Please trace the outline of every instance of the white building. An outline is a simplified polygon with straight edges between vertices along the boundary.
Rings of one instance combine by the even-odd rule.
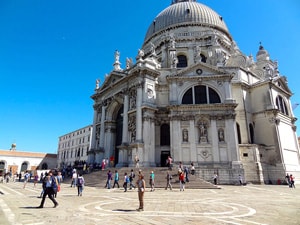
[[[0,150],[0,176],[1,176],[6,173],[10,172],[12,174],[19,173],[17,174],[23,173],[26,171],[38,171],[39,175],[41,171],[52,169],[57,167],[57,155],[55,154],[43,153],[29,152],[19,151],[16,149],[16,144],[12,144],[12,145],[11,149],[7,150]]]
[[[62,168],[64,167],[78,165],[78,164],[83,165],[84,162],[87,162],[88,157],[88,153],[90,149],[90,144],[91,144],[90,140],[92,133],[93,129],[92,125],[88,125],[88,126],[82,128],[64,135],[59,137],[59,139],[57,157],[59,167]]]
[[[223,18],[210,8],[193,0],[173,0],[170,6],[159,13],[148,28],[141,48],[137,54],[135,64],[132,59],[127,58],[126,68],[121,68],[119,51],[115,52],[114,68],[101,85],[97,80],[94,96],[94,118],[92,140],[88,162],[100,163],[103,158],[115,157],[116,167],[132,166],[135,155],[139,157],[141,166],[164,166],[166,158],[171,154],[176,164],[180,161],[187,165],[194,162],[203,178],[210,179],[214,172],[218,172],[221,183],[235,183],[241,173],[247,181],[262,183],[283,179],[286,173],[293,173],[296,177],[300,177],[299,148],[295,131],[295,120],[290,101],[292,93],[287,84],[287,78],[279,73],[277,62],[272,60],[266,50],[260,45],[255,58],[242,53],[229,32]],[[71,154],[69,145],[64,154]],[[76,146],[72,150],[76,156]]]

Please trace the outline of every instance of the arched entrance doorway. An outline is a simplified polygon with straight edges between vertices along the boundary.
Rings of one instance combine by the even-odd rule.
[[[27,170],[28,170],[28,163],[27,162],[23,162],[21,166],[21,172],[23,172]]]
[[[166,162],[168,158],[169,155],[170,157],[170,128],[169,124],[162,124],[160,128],[160,141],[161,149],[160,162],[160,166],[163,167],[167,166]]]

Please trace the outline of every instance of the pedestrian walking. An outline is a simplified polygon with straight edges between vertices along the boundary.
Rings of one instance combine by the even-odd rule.
[[[127,174],[128,173],[124,173],[124,183],[123,184],[124,192],[127,192],[127,185],[129,182],[129,178]]]
[[[30,176],[29,172],[27,170],[24,175],[24,183],[23,188],[25,189],[27,183],[28,183]]]
[[[184,169],[185,178],[185,182],[189,182],[189,176],[188,178],[189,174],[189,170],[187,166],[185,166]]]
[[[34,187],[35,189],[37,182],[38,184],[38,177],[39,179],[37,171],[35,171],[34,178]]]
[[[112,174],[110,170],[109,170],[107,174],[107,179],[105,187],[106,188],[110,189],[111,187]]]
[[[57,180],[53,175],[52,171],[49,171],[48,176],[46,178],[45,190],[42,197],[42,200],[40,204],[41,205],[36,208],[43,208],[44,206],[45,199],[48,194],[49,199],[54,203],[54,207],[55,209],[58,205],[58,203],[54,198],[55,189],[57,189]]]
[[[130,186],[130,191],[133,187],[135,190],[135,185],[133,183],[133,179],[135,178],[135,174],[132,168],[131,171],[131,172],[129,176]]]
[[[215,172],[213,176],[214,185],[217,185],[217,180],[218,176],[216,172]]]
[[[135,167],[138,168],[139,168],[139,159],[137,155],[135,157]]]
[[[295,188],[294,182],[295,184],[294,177],[291,173],[290,175],[290,186],[291,188]]]
[[[139,207],[137,210],[138,211],[144,211],[144,195],[146,186],[145,183],[144,177],[142,173],[139,174],[139,179],[137,181],[138,191]]]
[[[63,180],[63,178],[61,174],[61,172],[57,172],[56,178],[57,180],[58,186],[57,187],[57,191],[54,196],[56,198],[57,197],[57,193],[60,192],[61,188],[61,184]]]
[[[242,185],[243,185],[243,179],[241,174],[239,174],[239,184]]]
[[[184,173],[182,170],[179,175],[180,190],[180,191],[184,191],[185,189],[185,180]]]
[[[155,190],[155,175],[153,171],[152,170],[150,176],[149,180],[149,184],[151,188],[150,192],[151,190],[151,192]]]
[[[166,175],[167,184],[165,189],[166,191],[169,187],[171,191],[172,190],[171,179],[172,181],[172,176],[169,172],[168,170],[167,173],[167,177]]]
[[[118,184],[119,180],[119,174],[117,170],[115,170],[114,178],[114,182],[113,187],[114,189],[116,184],[119,189],[119,182]]]
[[[82,194],[84,187],[85,182],[84,178],[81,173],[80,173],[77,179],[77,186],[78,192],[78,196],[82,196]]]
[[[77,174],[76,170],[73,170],[72,174],[71,187],[74,185],[74,187],[76,187],[78,174]]]
[[[289,187],[290,187],[290,175],[287,173],[285,177],[285,179]]]

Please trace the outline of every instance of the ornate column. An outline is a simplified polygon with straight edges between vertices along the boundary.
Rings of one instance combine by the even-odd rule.
[[[97,151],[96,156],[96,162],[99,163],[102,161],[101,155],[99,154],[100,152],[98,150],[102,150],[102,152],[104,148],[105,134],[105,124],[106,108],[106,104],[104,103],[102,103],[101,114],[100,131],[99,144],[99,148],[96,149]]]
[[[225,103],[229,103],[233,102],[232,94],[231,89],[231,85],[229,81],[224,81],[224,84],[223,84],[225,88]]]
[[[235,115],[227,115],[225,118],[226,133],[229,135],[225,136],[228,138],[227,144],[228,152],[228,160],[231,161],[232,161],[232,166],[235,167],[240,167],[241,162],[240,161],[240,154],[238,145],[237,140],[237,136],[235,120]]]
[[[123,120],[122,137],[122,143],[123,145],[127,145],[129,140],[128,139],[128,115],[129,105],[129,101],[128,90],[124,90],[124,101],[123,116]]]
[[[197,158],[197,151],[196,142],[197,142],[195,138],[196,137],[195,130],[195,123],[194,119],[192,119],[189,121],[190,125],[189,134],[190,150],[191,154],[190,152],[191,161],[195,163],[193,164],[197,163],[198,159]]]
[[[212,115],[211,120],[211,131],[212,145],[213,161],[215,162],[219,162],[220,160],[220,156],[218,142],[219,142],[218,137],[218,133],[216,121],[216,117],[213,117]]]
[[[171,145],[171,154],[174,154],[172,155],[171,155],[174,161],[178,163],[180,161],[182,161],[182,156],[181,141],[177,141],[180,140],[181,140],[181,135],[180,118],[181,120],[180,116],[172,116],[171,120],[170,121],[170,127]]]
[[[119,147],[118,154],[118,165],[117,163],[116,167],[123,167],[128,165],[128,161],[127,157],[128,153],[128,143],[131,142],[131,137],[129,141],[128,132],[129,127],[128,124],[130,123],[128,118],[129,104],[129,93],[128,89],[124,89],[123,92],[123,103],[124,101],[123,110],[123,118],[122,137],[122,145],[123,146]]]
[[[169,95],[171,96],[169,96],[170,100],[170,104],[176,105],[177,103],[177,99],[176,95],[177,97],[176,93],[177,87],[176,80],[172,79],[174,80],[171,80],[171,86]]]
[[[106,106],[104,103],[102,106],[101,120],[100,135],[100,146],[99,144],[100,149],[103,149],[104,148],[105,132],[105,118],[106,110]]]
[[[141,109],[142,104],[142,100],[143,94],[142,90],[143,84],[144,83],[140,82],[137,87],[136,107],[136,142],[140,142],[141,143],[143,142],[142,137],[142,107]]]
[[[88,163],[94,163],[95,161],[95,154],[94,150],[97,148],[96,143],[96,135],[97,131],[96,130],[96,126],[98,122],[98,115],[101,113],[98,110],[99,107],[98,106],[94,106],[94,112],[93,125],[91,138],[91,142],[90,146],[91,146],[88,154]]]
[[[155,128],[154,117],[154,113],[148,113],[152,115],[143,116],[143,131],[144,151],[143,158],[142,162],[144,167],[151,167],[156,166],[155,159]],[[142,151],[142,149],[139,150]]]

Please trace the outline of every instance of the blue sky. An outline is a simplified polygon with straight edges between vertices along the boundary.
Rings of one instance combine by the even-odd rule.
[[[96,78],[104,81],[104,75],[111,72],[114,59],[114,50],[119,50],[121,54],[121,63],[124,68],[126,56],[134,58],[141,47],[148,27],[157,14],[170,5],[171,0],[141,0],[123,1],[119,0],[107,1],[91,0],[87,1],[77,0],[0,0],[0,7],[0,124],[0,149],[9,149],[14,141],[17,145],[17,150],[24,151],[57,153],[58,137],[67,133],[91,124],[93,119],[93,102],[90,97],[94,92]],[[198,1],[212,8],[222,16],[230,32],[240,49],[247,55],[256,55],[260,41],[269,53],[272,60],[278,60],[279,71],[288,78],[289,85],[294,95],[291,99],[292,104],[300,103],[300,91],[298,87],[300,79],[299,62],[300,46],[299,42],[300,32],[300,1],[296,0],[275,1],[271,0],[253,0],[249,1],[233,0],[228,1],[204,0]],[[294,115],[300,119],[300,106],[294,110]],[[300,137],[300,124],[297,120],[297,132]]]

